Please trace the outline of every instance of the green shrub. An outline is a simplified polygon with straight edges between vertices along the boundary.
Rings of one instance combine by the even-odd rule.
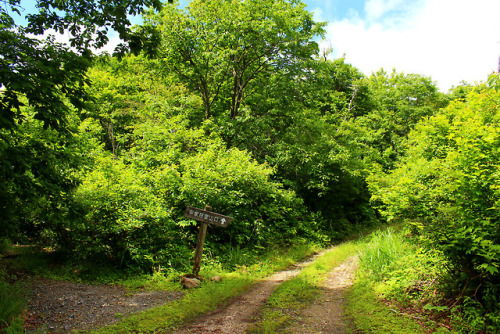
[[[447,258],[452,284],[449,289],[461,293],[458,298],[469,296],[481,304],[486,313],[495,314],[499,309],[496,297],[499,293],[500,271],[500,232],[498,225],[500,218],[499,206],[500,202],[500,134],[498,130],[500,125],[500,92],[486,87],[478,87],[468,94],[466,101],[455,101],[437,115],[421,121],[409,136],[409,149],[406,157],[400,162],[395,170],[388,174],[376,173],[369,180],[375,201],[383,202],[380,209],[388,219],[406,219],[413,227],[412,232],[420,237],[420,241],[429,249],[437,249]]]
[[[122,266],[138,266],[144,269],[150,269],[158,263],[176,265],[179,260],[189,258],[189,252],[182,237],[182,232],[173,220],[171,212],[162,204],[160,200],[144,182],[144,176],[133,168],[116,159],[107,157],[99,159],[95,169],[86,176],[75,194],[75,200],[80,207],[79,216],[73,217],[70,229],[71,243],[76,254],[81,258],[102,258]]]
[[[107,156],[97,158],[92,171],[85,175],[74,196],[76,207],[69,216],[69,223],[65,235],[70,241],[65,241],[81,259],[103,259],[122,266],[134,266],[149,270],[158,265],[184,269],[190,261],[196,240],[196,223],[183,217],[186,206],[202,207],[210,205],[213,211],[231,216],[235,220],[226,228],[210,228],[206,243],[206,250],[213,250],[215,257],[224,256],[228,249],[241,249],[233,254],[241,260],[244,248],[264,247],[277,243],[282,244],[295,239],[316,237],[315,223],[308,220],[302,203],[292,191],[284,190],[280,184],[271,180],[273,169],[266,165],[255,162],[248,153],[237,149],[226,149],[220,140],[212,136],[200,147],[179,145],[174,142],[186,140],[186,137],[169,139],[178,152],[171,152],[152,163],[142,164],[142,157],[127,156],[127,162],[119,158]],[[162,150],[158,151],[160,146],[149,146],[161,157]],[[196,151],[188,155],[183,153],[183,148]],[[199,132],[191,138],[198,140]],[[230,260],[235,266],[237,258]],[[168,144],[162,149],[170,150]],[[154,156],[146,152],[142,152],[147,156]]]
[[[307,233],[303,225],[304,209],[301,202],[292,191],[287,191],[282,188],[281,184],[271,181],[270,177],[273,171],[269,166],[253,161],[248,153],[237,149],[226,150],[222,145],[214,145],[201,152],[182,160],[180,169],[182,176],[181,198],[185,205],[201,207],[208,204],[214,211],[233,216],[234,222],[225,229],[215,229],[210,232],[212,240],[222,243],[228,242],[234,245],[252,245],[267,244],[278,240],[289,239],[302,236]]]

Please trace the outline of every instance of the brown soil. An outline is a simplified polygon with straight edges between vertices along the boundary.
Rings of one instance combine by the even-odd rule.
[[[25,323],[27,331],[33,333],[66,333],[75,330],[89,330],[118,322],[122,316],[143,311],[149,308],[165,304],[181,297],[183,293],[162,291],[146,291],[129,294],[121,287],[105,285],[88,285],[52,280],[44,278],[37,278],[32,281]],[[322,254],[318,254],[284,271],[279,272],[257,284],[245,293],[235,298],[226,305],[209,314],[201,316],[188,324],[176,329],[174,333],[244,333],[252,323],[272,292],[284,281],[293,277]],[[333,270],[325,283],[322,295],[311,306],[300,313],[298,325],[285,330],[290,333],[345,333],[341,309],[343,292],[351,283],[357,262],[355,258],[351,258]]]
[[[204,334],[212,333],[223,334],[229,334],[244,333],[260,310],[264,305],[270,295],[282,282],[295,276],[305,267],[311,263],[319,256],[324,253],[321,253],[307,259],[295,265],[290,269],[276,273],[257,284],[248,291],[232,300],[228,305],[224,306],[209,314],[205,315],[199,317],[189,324],[173,332],[177,334],[185,334],[189,333]]]
[[[105,285],[91,285],[79,284],[42,278],[37,278],[31,283],[30,294],[28,298],[28,306],[25,319],[25,327],[28,332],[43,333],[67,333],[74,329],[87,330],[118,322],[122,316],[143,311],[153,307],[165,304],[181,297],[182,293],[161,291],[143,291],[130,294],[120,287]]]
[[[323,291],[319,298],[315,300],[311,306],[301,311],[299,315],[299,324],[294,328],[290,328],[287,332],[304,334],[315,333],[346,333],[346,326],[343,319],[343,313],[342,309],[344,293],[351,286],[355,271],[357,267],[357,257],[351,257],[332,271],[323,286]]]

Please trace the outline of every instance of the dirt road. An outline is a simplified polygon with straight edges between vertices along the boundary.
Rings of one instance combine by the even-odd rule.
[[[42,279],[37,279],[33,283],[29,304],[25,317],[25,324],[28,331],[59,333],[66,333],[76,329],[90,330],[119,321],[121,317],[131,313],[137,313],[152,307],[164,304],[181,297],[182,293],[158,292],[147,292],[128,294],[122,289],[118,287],[88,285]],[[203,334],[215,333],[226,334],[245,333],[259,313],[274,290],[283,282],[294,277],[305,267],[311,264],[321,253],[305,260],[288,269],[277,273],[259,282],[249,290],[211,313],[199,317],[188,324],[174,330],[174,333],[188,333]],[[350,258],[331,272],[324,285],[322,293],[309,308],[302,310],[294,327],[283,329],[287,333],[344,333],[345,329],[341,309],[343,292],[351,283],[357,262],[355,258]]]
[[[203,334],[214,333],[227,334],[244,333],[253,322],[271,294],[282,282],[297,275],[301,269],[312,263],[320,255],[317,255],[289,270],[280,272],[254,286],[251,290],[236,298],[226,306],[220,308],[212,313],[199,317],[189,324],[175,331],[176,334]],[[345,327],[341,307],[343,300],[343,292],[351,284],[357,264],[357,259],[352,257],[333,270],[324,284],[322,294],[309,308],[302,310],[299,319],[299,325],[292,328],[287,328],[282,332],[289,333],[345,333]]]

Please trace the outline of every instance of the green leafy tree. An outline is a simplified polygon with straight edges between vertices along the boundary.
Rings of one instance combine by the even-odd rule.
[[[0,129],[0,229],[2,233],[1,238],[7,237],[16,240],[27,242],[27,238],[31,238],[32,242],[51,243],[53,231],[58,231],[64,234],[64,221],[71,199],[71,191],[77,184],[77,178],[75,174],[79,169],[82,163],[81,154],[84,147],[78,145],[78,138],[65,133],[61,133],[53,129],[45,129],[41,120],[35,119],[35,114],[31,108],[23,108],[23,114],[24,122],[18,126],[16,130]],[[70,128],[74,130],[79,119],[74,111],[71,115]]]
[[[406,149],[406,139],[410,131],[422,118],[432,115],[440,108],[446,106],[447,100],[442,94],[438,92],[437,87],[431,78],[415,74],[398,73],[394,71],[390,74],[382,70],[369,76],[367,82],[374,102],[373,111],[360,118],[356,121],[359,125],[367,129],[364,141],[379,152],[377,156],[371,157],[385,169],[391,169],[398,158],[403,155]]]
[[[202,96],[206,118],[212,117],[216,106],[219,113],[229,109],[229,118],[233,119],[239,114],[242,103],[257,87],[253,86],[252,82],[270,72],[277,73],[281,70],[298,73],[296,67],[300,60],[308,59],[317,52],[317,43],[311,38],[324,33],[323,24],[314,23],[311,13],[305,10],[305,4],[296,0],[281,1],[259,0],[240,1],[226,0],[207,1],[203,0],[190,1],[185,11],[173,6],[166,7],[156,15],[150,14],[146,20],[147,26],[160,32],[162,48],[158,51],[166,70],[175,72],[181,80]]]
[[[265,161],[276,167],[276,173],[274,177],[298,194],[312,212],[320,213],[324,220],[323,230],[333,238],[341,238],[347,231],[355,229],[358,224],[363,224],[373,219],[373,212],[369,207],[369,195],[364,179],[365,157],[371,149],[359,139],[365,136],[365,129],[356,125],[353,120],[370,112],[373,104],[363,75],[351,65],[345,63],[342,58],[334,61],[310,60],[300,67],[312,69],[300,76],[290,75],[284,71],[276,75],[269,75],[260,82],[265,89],[257,91],[246,100],[242,114],[233,121],[230,135],[233,145],[249,150],[260,161]]]
[[[0,9],[0,84],[2,88],[0,95],[0,128],[11,128],[16,126],[16,121],[23,120],[19,108],[26,103],[34,108],[36,118],[42,120],[47,127],[64,128],[68,108],[66,99],[79,109],[89,97],[83,87],[88,83],[85,74],[90,65],[92,54],[90,47],[100,48],[108,41],[107,33],[110,27],[117,31],[122,39],[129,41],[133,39],[128,16],[141,13],[145,6],[161,7],[159,0],[126,0],[118,2],[105,0],[97,1],[37,1],[38,13],[28,15],[28,25],[24,28],[14,23],[11,12],[21,15],[21,0],[3,0]],[[49,29],[53,29],[60,33],[69,32],[72,49],[55,42],[53,37],[42,40],[27,36],[30,34],[43,35]],[[28,100],[23,103],[22,98]]]
[[[115,30],[127,41],[134,40],[127,15],[141,13],[145,6],[162,7],[158,0],[90,1],[65,1],[51,0],[37,1],[38,13],[27,15],[28,23],[26,27],[18,26],[13,19],[14,14],[21,15],[23,9],[21,0],[0,0],[0,126],[2,141],[0,152],[0,188],[2,192],[2,225],[14,236],[20,225],[33,223],[36,219],[27,219],[24,213],[29,211],[27,203],[51,202],[54,209],[62,205],[59,194],[67,194],[70,186],[76,186],[70,175],[59,169],[61,164],[70,164],[78,158],[70,154],[78,154],[78,150],[70,145],[76,141],[69,135],[75,128],[75,109],[80,111],[91,98],[86,89],[89,83],[86,73],[93,58],[90,47],[100,48],[107,42],[106,32],[111,28]],[[42,35],[49,29],[54,29],[60,33],[69,32],[72,48],[56,42],[54,37],[39,39],[28,34]],[[59,154],[58,144],[65,148],[66,156]],[[18,210],[21,205],[27,210]]]

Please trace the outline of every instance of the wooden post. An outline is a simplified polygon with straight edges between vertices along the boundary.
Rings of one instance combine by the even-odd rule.
[[[203,250],[204,242],[206,235],[208,223],[200,222],[198,238],[194,259],[193,273],[191,273],[195,276],[198,276],[200,269],[201,262]],[[208,206],[204,206],[206,211],[210,211],[212,207]]]

